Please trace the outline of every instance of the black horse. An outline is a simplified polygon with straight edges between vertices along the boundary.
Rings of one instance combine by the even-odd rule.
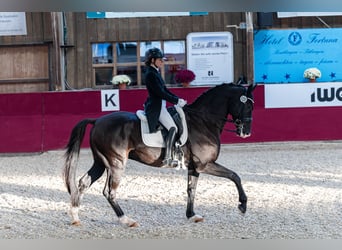
[[[156,167],[161,167],[165,152],[165,148],[148,147],[143,142],[141,136],[140,121],[136,114],[128,112],[114,112],[95,119],[85,119],[81,121],[73,128],[66,150],[65,157],[64,177],[68,192],[71,196],[71,207],[72,225],[80,224],[78,214],[81,198],[87,189],[106,172],[107,178],[103,193],[115,212],[122,224],[131,227],[137,227],[138,223],[124,214],[116,199],[116,191],[118,187],[128,159],[132,159],[136,161]],[[238,191],[240,203],[237,208],[244,214],[247,208],[247,198],[242,186],[240,178],[236,173],[215,162],[219,156],[220,148],[220,135],[227,121],[232,121],[235,125],[237,135],[244,138],[250,136],[251,132],[252,113],[254,103],[252,94],[255,84],[247,87],[231,83],[225,83],[209,89],[198,97],[194,102],[183,107],[188,129],[188,140],[182,147],[184,154],[185,164],[188,170],[188,181],[187,192],[188,196],[186,214],[187,218],[195,222],[203,221],[203,217],[194,213],[194,202],[197,183],[200,173],[204,173],[229,179],[235,183]],[[76,163],[74,157],[79,155],[81,145],[88,123],[93,125],[90,134],[90,145],[94,160],[92,167],[80,179],[77,186],[76,179]],[[229,114],[232,119],[228,118]]]

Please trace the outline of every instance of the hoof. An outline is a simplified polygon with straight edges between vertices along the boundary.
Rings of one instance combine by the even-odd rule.
[[[128,227],[133,228],[139,227],[139,224],[136,222],[133,223],[129,225],[128,226]]]
[[[135,221],[128,217],[124,215],[125,216],[120,217],[119,220],[121,224],[131,228],[134,228],[139,226],[139,224]]]
[[[74,221],[70,224],[73,226],[80,226],[81,225],[80,221]]]
[[[198,215],[195,215],[190,218],[188,219],[191,221],[195,223],[202,222],[204,221],[204,218],[202,216]]]
[[[247,210],[246,204],[240,204],[238,207],[238,208],[242,214],[245,214],[246,212],[246,208]]]

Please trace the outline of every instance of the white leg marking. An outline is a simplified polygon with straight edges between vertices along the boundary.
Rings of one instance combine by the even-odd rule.
[[[201,222],[205,219],[201,216],[199,215],[195,215],[191,217],[188,219],[192,222],[198,223],[196,222]]]
[[[125,215],[119,218],[119,222],[124,225],[130,227],[137,227],[140,225],[137,222],[130,218]]]
[[[72,218],[72,224],[74,225],[78,225],[80,224],[79,215],[78,217],[79,207],[71,207],[70,212],[70,214]]]

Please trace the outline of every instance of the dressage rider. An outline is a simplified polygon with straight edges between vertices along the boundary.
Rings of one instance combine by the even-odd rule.
[[[168,130],[168,134],[166,138],[166,150],[165,157],[163,161],[163,166],[172,166],[172,160],[173,153],[172,151],[177,131],[177,127],[173,119],[167,110],[166,106],[166,102],[169,102],[173,104],[177,104],[182,107],[187,103],[184,99],[179,98],[179,97],[172,93],[167,89],[164,81],[160,73],[160,69],[163,65],[164,55],[160,49],[156,48],[152,48],[147,50],[145,54],[145,64],[147,67],[145,75],[145,81],[148,92],[148,97],[144,104],[144,108],[147,118],[150,131],[152,133],[157,131],[159,125],[158,121]]]

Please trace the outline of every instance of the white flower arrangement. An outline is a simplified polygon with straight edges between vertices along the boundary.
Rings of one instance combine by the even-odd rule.
[[[131,80],[129,76],[125,75],[117,75],[113,77],[111,81],[112,84],[117,85],[121,84],[125,84],[129,85],[131,82]]]
[[[304,78],[310,79],[314,79],[319,78],[321,77],[321,73],[319,69],[315,68],[309,68],[305,70],[304,73]]]

